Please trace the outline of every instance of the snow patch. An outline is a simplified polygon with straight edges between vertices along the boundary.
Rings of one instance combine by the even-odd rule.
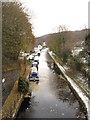
[[[71,78],[66,75],[65,70],[54,58],[52,55],[52,51],[50,52],[48,52],[57,65],[62,72],[65,77],[69,82],[74,89],[82,100],[86,107],[87,108],[88,120],[90,120],[90,108],[89,110],[90,106],[90,102],[89,98],[85,95],[79,87]],[[79,49],[79,51],[80,51],[80,50]]]

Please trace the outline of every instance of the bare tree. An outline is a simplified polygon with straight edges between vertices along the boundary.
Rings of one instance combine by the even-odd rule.
[[[61,32],[68,31],[68,28],[64,25],[59,25],[58,30],[58,32]]]

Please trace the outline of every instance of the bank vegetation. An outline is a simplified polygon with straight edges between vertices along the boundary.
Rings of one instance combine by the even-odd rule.
[[[8,70],[13,69],[17,67],[18,67],[18,63],[21,63],[19,62],[18,61],[18,57],[21,50],[24,51],[28,52],[33,45],[35,41],[35,38],[33,34],[32,29],[31,19],[25,11],[25,9],[23,8],[21,3],[17,2],[3,2],[2,5],[2,68],[3,72],[7,71]]]

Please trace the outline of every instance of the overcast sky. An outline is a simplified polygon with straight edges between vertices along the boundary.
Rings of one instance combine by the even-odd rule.
[[[89,0],[20,0],[23,4],[28,10],[28,11],[31,15],[32,21],[33,31],[35,36],[38,37],[43,35],[46,34],[54,32],[57,32],[57,29],[59,25],[66,25],[69,30],[79,30],[85,28],[85,26],[88,27],[88,4]]]

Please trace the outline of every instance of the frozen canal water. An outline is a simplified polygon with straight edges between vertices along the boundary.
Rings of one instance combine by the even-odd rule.
[[[47,51],[47,49],[45,49],[41,51],[41,53],[39,63],[39,71],[38,69],[39,75],[39,83],[35,82],[30,82],[30,88],[32,92],[31,93],[31,97],[27,102],[25,99],[21,105],[20,109],[18,113],[17,118],[85,118],[85,112],[83,106],[81,106],[79,102],[72,92],[68,85],[68,83],[58,76],[51,68],[52,64],[52,60],[48,54]]]

